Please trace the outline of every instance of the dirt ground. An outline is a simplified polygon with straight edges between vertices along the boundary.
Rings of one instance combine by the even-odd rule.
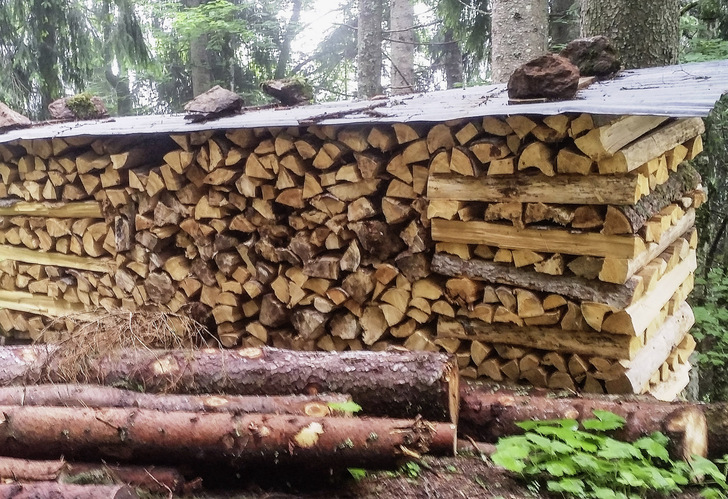
[[[247,485],[235,492],[212,491],[194,496],[200,499],[321,499],[325,498],[336,499],[362,498],[369,499],[415,499],[500,498],[504,499],[562,497],[555,495],[550,496],[516,481],[510,473],[477,456],[460,456],[455,458],[424,458],[417,467],[405,467],[396,472],[382,472],[370,473],[362,479],[355,480],[348,474],[318,482],[278,479],[277,483]],[[684,499],[697,499],[701,497],[696,490],[670,497]]]

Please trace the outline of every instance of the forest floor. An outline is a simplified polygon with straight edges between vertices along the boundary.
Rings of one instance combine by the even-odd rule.
[[[234,491],[210,491],[193,496],[200,499],[291,499],[295,498],[312,499],[347,499],[351,498],[384,499],[394,498],[403,499],[495,498],[504,499],[529,498],[533,499],[554,497],[518,482],[514,475],[492,464],[489,459],[476,456],[460,456],[449,458],[425,458],[415,466],[411,464],[395,472],[369,472],[365,477],[355,480],[351,476],[334,478],[320,482],[279,479],[275,485],[265,482],[247,485]],[[696,490],[670,496],[683,499],[696,499],[702,497]]]

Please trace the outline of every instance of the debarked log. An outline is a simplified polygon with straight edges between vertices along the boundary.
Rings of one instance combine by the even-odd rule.
[[[42,385],[14,386],[0,387],[0,405],[108,408],[134,408],[163,411],[263,413],[272,414],[291,414],[313,416],[345,415],[343,411],[334,408],[352,400],[348,394],[293,395],[275,396],[193,395],[159,394],[143,393],[99,385],[77,384],[46,384]]]
[[[199,462],[237,466],[271,464],[315,467],[388,466],[398,459],[429,453],[436,455],[454,455],[456,440],[456,425],[449,423],[431,423],[420,419],[410,420],[365,418],[318,418],[284,415],[172,412],[119,408],[104,409],[1,406],[0,440],[4,442],[3,453],[9,456],[33,459],[56,459],[61,456],[86,460],[111,459],[136,463],[153,462],[158,463]]]
[[[139,385],[147,392],[162,392],[243,395],[276,395],[329,393],[348,393],[363,409],[361,414],[402,418],[419,416],[432,421],[456,421],[458,406],[458,368],[454,360],[445,354],[397,351],[377,352],[356,351],[339,353],[293,351],[270,348],[248,348],[236,350],[203,349],[199,350],[122,350],[113,355],[99,359],[93,368],[74,379],[65,379],[53,355],[54,346],[38,346],[0,348],[0,385],[25,384],[48,382],[91,382],[109,385]]]
[[[605,410],[616,414],[626,419],[624,427],[612,433],[616,438],[626,441],[633,441],[657,431],[664,433],[670,440],[669,451],[674,458],[688,458],[693,455],[706,456],[708,446],[708,430],[705,416],[699,406],[677,403],[666,403],[643,397],[630,398],[606,396],[556,397],[546,392],[539,394],[534,391],[530,393],[493,389],[486,386],[468,385],[461,390],[460,433],[487,442],[496,442],[500,437],[524,433],[515,423],[522,421],[570,418],[579,421],[594,417],[593,410]]]

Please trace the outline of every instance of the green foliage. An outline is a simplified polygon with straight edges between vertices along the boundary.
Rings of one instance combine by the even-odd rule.
[[[352,401],[346,402],[328,402],[327,405],[331,410],[340,412],[351,413],[357,413],[363,410],[361,406]]]
[[[672,462],[667,451],[668,438],[660,433],[654,433],[629,444],[610,437],[609,432],[622,428],[625,422],[620,416],[604,411],[594,411],[594,418],[584,420],[581,425],[574,419],[522,422],[517,425],[526,431],[523,435],[501,438],[497,444],[497,451],[492,457],[494,463],[520,475],[525,482],[535,484],[538,489],[545,486],[548,491],[570,497],[605,499],[637,499],[652,493],[667,494],[677,492],[701,476],[713,486],[704,489],[705,497],[723,497],[727,489],[725,474],[711,461],[695,456],[690,464],[681,461]]]

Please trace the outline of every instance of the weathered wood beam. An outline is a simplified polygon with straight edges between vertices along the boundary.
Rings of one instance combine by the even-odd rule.
[[[432,259],[431,268],[435,273],[456,277],[462,276],[493,283],[529,288],[551,293],[555,293],[575,299],[602,303],[619,309],[627,307],[634,301],[635,291],[639,285],[639,279],[634,277],[630,279],[624,284],[607,283],[575,276],[550,275],[498,262],[476,259],[464,260],[456,256],[437,252]]]
[[[488,343],[501,343],[558,352],[617,359],[631,359],[642,349],[642,343],[639,338],[622,335],[605,334],[596,332],[568,331],[558,328],[536,327],[516,327],[512,325],[495,323],[489,324],[479,320],[460,317],[453,319],[440,317],[437,328],[437,338],[450,338]]]

